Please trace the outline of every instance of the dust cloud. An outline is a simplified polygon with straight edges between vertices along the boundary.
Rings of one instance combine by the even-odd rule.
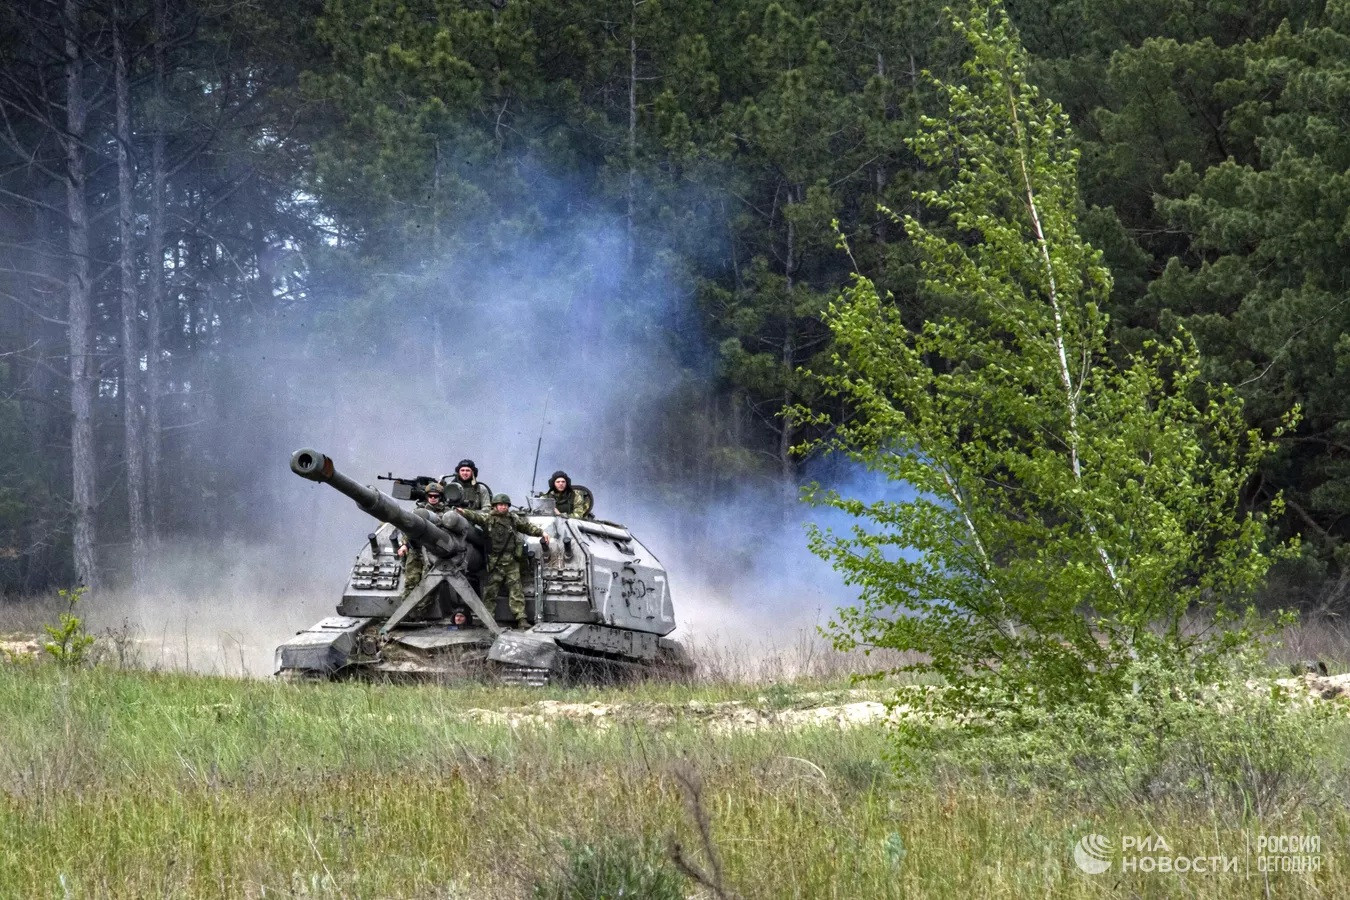
[[[338,595],[326,596],[308,568],[289,569],[282,565],[276,547],[227,541],[223,544],[172,546],[161,555],[146,585],[137,593],[115,589],[99,594],[84,610],[89,630],[102,636],[102,652],[124,665],[165,670],[188,670],[215,675],[255,677],[272,674],[275,646],[291,634],[332,613]]]
[[[686,453],[666,420],[675,392],[711,379],[710,354],[698,350],[701,338],[689,331],[691,291],[674,272],[625,283],[622,233],[597,225],[481,259],[420,260],[403,271],[367,274],[360,285],[330,285],[255,326],[258,333],[222,361],[222,392],[191,439],[198,466],[220,488],[200,498],[230,524],[219,540],[167,541],[148,588],[135,597],[109,592],[87,611],[98,628],[133,630],[146,663],[227,674],[270,675],[274,647],[294,632],[334,612],[353,557],[375,523],[342,494],[295,477],[287,468],[291,451],[308,446],[330,455],[341,472],[387,491],[378,474],[442,476],[465,456],[478,462],[481,479],[519,505],[559,467],[595,492],[597,517],[625,523],[669,569],[679,629],[674,636],[751,655],[798,642],[856,597],[837,574],[807,550],[803,523],[821,513],[804,506],[784,512],[781,487],[766,480],[727,490],[677,490],[664,473],[668,455]]]

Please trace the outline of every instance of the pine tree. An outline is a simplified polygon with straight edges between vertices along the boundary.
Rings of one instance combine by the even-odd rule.
[[[1207,169],[1181,165],[1168,179],[1169,196],[1159,206],[1172,229],[1188,238],[1188,252],[1171,259],[1161,277],[1150,286],[1150,301],[1194,330],[1215,374],[1240,386],[1251,421],[1270,429],[1289,405],[1301,404],[1305,416],[1266,468],[1270,490],[1283,487],[1293,527],[1317,553],[1292,580],[1303,601],[1333,608],[1350,598],[1350,533],[1343,514],[1350,497],[1350,454],[1345,437],[1350,414],[1350,350],[1345,337],[1350,328],[1350,281],[1345,224],[1350,214],[1350,147],[1344,137],[1344,103],[1350,91],[1350,4],[1328,3],[1324,22],[1298,30],[1288,25],[1245,47],[1240,76],[1229,81],[1230,120],[1244,124],[1251,150]]]

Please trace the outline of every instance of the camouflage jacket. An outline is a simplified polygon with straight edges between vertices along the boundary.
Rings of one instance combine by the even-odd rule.
[[[450,483],[458,484],[465,494],[462,509],[469,509],[487,511],[491,509],[491,491],[489,487],[475,479],[469,482],[463,482],[455,478]]]
[[[549,490],[544,496],[552,498],[559,513],[565,516],[583,518],[591,512],[591,503],[588,496],[583,492],[573,487],[560,493],[553,489]]]
[[[481,527],[488,541],[488,558],[489,564],[502,559],[515,558],[521,556],[521,543],[516,537],[516,532],[541,538],[545,532],[518,514],[509,510],[503,514],[460,508],[459,513],[471,522]]]

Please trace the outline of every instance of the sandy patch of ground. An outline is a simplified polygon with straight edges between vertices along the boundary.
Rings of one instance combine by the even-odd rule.
[[[0,638],[0,662],[11,660],[27,659],[35,657],[41,652],[41,646],[37,640],[18,636]]]
[[[752,701],[690,702],[679,704],[637,703],[574,703],[547,699],[526,706],[503,709],[466,709],[462,715],[481,722],[519,727],[550,727],[564,722],[603,730],[617,725],[640,724],[659,729],[688,723],[716,732],[750,731],[768,729],[838,728],[843,729],[892,723],[912,713],[910,704],[888,705],[887,700],[895,700],[894,691],[856,690],[791,695],[790,705],[782,706],[763,696]],[[1301,677],[1280,679],[1274,682],[1287,690],[1293,700],[1311,703],[1326,701],[1350,702],[1350,673],[1332,676],[1305,675]],[[1249,682],[1252,689],[1269,690],[1270,682]]]
[[[1350,673],[1326,676],[1309,674],[1298,677],[1277,680],[1276,683],[1290,692],[1294,698],[1302,697],[1308,702],[1315,702],[1319,700],[1350,700]]]
[[[791,696],[790,705],[784,706],[763,696],[752,701],[690,702],[679,704],[640,703],[573,703],[551,700],[509,709],[467,709],[463,715],[479,721],[513,727],[548,726],[566,722],[603,729],[622,724],[641,724],[657,728],[670,728],[682,723],[695,725],[715,732],[819,727],[848,728],[880,724],[895,716],[904,715],[909,708],[901,706],[890,712],[883,698],[888,694],[878,691],[853,690],[818,694],[804,693]]]

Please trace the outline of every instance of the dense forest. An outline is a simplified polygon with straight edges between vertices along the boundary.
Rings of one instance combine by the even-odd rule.
[[[506,405],[547,380],[572,386],[551,400],[581,406],[601,382],[605,414],[585,424],[587,460],[627,460],[608,484],[643,482],[665,503],[683,505],[751,483],[791,503],[800,484],[821,472],[792,449],[811,438],[781,412],[828,402],[805,371],[829,368],[831,349],[821,315],[855,271],[865,274],[916,324],[938,302],[920,291],[915,250],[892,212],[925,216],[913,197],[934,179],[906,142],[934,112],[932,78],[960,79],[963,55],[937,0],[684,0],[298,0],[11,0],[0,13],[0,591],[15,597],[78,581],[90,585],[139,579],[163,541],[248,529],[256,499],[240,463],[278,467],[245,427],[261,414],[253,382],[276,381],[266,415],[297,396],[316,403],[311,372],[369,379],[414,408],[445,409],[466,391]],[[1302,536],[1302,559],[1276,572],[1271,598],[1307,609],[1345,610],[1350,592],[1350,208],[1350,1],[1007,0],[1041,90],[1067,109],[1081,150],[1081,227],[1115,274],[1109,311],[1115,340],[1127,348],[1183,324],[1197,337],[1210,375],[1238,387],[1251,425],[1272,434],[1292,406],[1302,413],[1248,491],[1253,509],[1284,493],[1283,532]],[[443,429],[445,472],[458,457],[456,425]]]

